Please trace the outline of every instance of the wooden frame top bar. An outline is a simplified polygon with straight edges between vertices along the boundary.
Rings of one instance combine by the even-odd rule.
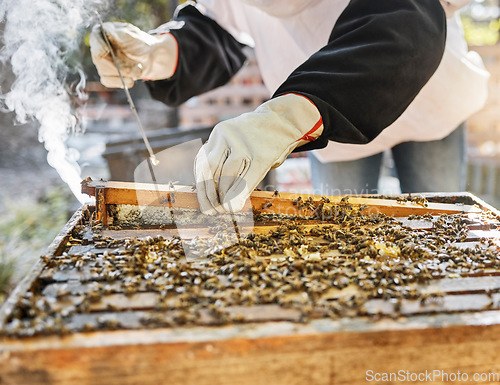
[[[429,214],[433,215],[467,213],[480,213],[481,209],[476,206],[453,203],[442,203],[406,201],[393,199],[370,198],[362,196],[331,196],[323,197],[319,195],[290,193],[281,193],[269,191],[254,191],[250,197],[251,209],[256,212],[296,215],[310,215],[311,211],[304,203],[309,202],[317,204],[327,198],[330,204],[336,204],[347,202],[354,207],[363,207],[367,214],[381,213],[391,216],[399,217],[411,215],[420,215]],[[180,186],[144,183],[84,180],[82,184],[82,192],[96,197],[96,206],[105,205],[131,205],[199,209],[198,199],[191,186]]]

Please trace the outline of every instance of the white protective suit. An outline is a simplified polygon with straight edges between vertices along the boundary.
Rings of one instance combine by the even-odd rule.
[[[356,160],[385,151],[402,142],[439,140],[447,136],[461,123],[484,106],[487,96],[487,82],[489,75],[477,53],[468,51],[459,17],[455,11],[468,4],[471,0],[441,0],[448,18],[447,37],[445,52],[441,64],[430,80],[403,114],[372,141],[367,144],[347,144],[330,141],[326,148],[313,151],[321,162]],[[272,94],[294,69],[325,45],[337,19],[348,4],[347,0],[198,0],[199,7],[241,42],[254,47],[257,59],[265,85]]]

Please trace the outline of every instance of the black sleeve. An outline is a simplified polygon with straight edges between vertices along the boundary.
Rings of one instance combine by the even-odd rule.
[[[194,96],[205,92],[227,83],[231,78],[244,64],[246,57],[243,51],[244,46],[237,41],[213,20],[203,15],[192,5],[187,5],[180,10],[173,20],[165,25],[165,32],[169,31],[177,40],[179,48],[178,62],[175,74],[170,78],[165,80],[151,81],[146,82],[152,97],[170,106],[177,106]],[[180,28],[169,28],[169,25],[180,25]],[[156,30],[161,32],[162,27]]]
[[[337,22],[330,36],[328,44],[297,68],[279,88],[273,97],[289,93],[301,94],[312,100],[319,110],[323,119],[324,132],[317,140],[297,149],[301,151],[326,147],[329,140],[345,143],[363,144],[372,140],[385,128],[395,121],[405,110],[438,67],[444,51],[446,35],[446,21],[444,12],[438,0],[352,0]]]

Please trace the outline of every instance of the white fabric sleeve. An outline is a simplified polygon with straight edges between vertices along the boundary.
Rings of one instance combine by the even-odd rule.
[[[216,21],[219,25],[232,35],[239,43],[246,45],[250,47],[254,47],[255,43],[251,36],[243,4],[239,1],[231,0],[197,0],[196,6],[200,12]]]

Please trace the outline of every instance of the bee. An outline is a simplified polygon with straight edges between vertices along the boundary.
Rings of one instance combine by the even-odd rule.
[[[275,190],[272,196],[275,197],[280,197],[279,191],[277,190]]]
[[[321,198],[321,202],[322,201],[325,203],[330,203],[330,199],[328,197],[322,196]]]
[[[98,318],[97,321],[99,327],[103,329],[118,329],[120,326],[121,328],[121,324],[118,320],[112,319],[108,319]]]
[[[93,292],[89,292],[87,295],[88,300],[93,303],[99,302],[102,298],[102,293],[101,293],[98,291],[91,291]]]
[[[56,298],[59,299],[61,298],[73,294],[68,290],[65,288],[67,287],[63,287],[59,289],[58,289],[56,294]]]
[[[75,264],[75,268],[78,270],[82,270],[84,265],[84,261],[81,259],[77,259],[79,260],[76,260]]]
[[[430,294],[425,294],[425,293],[421,295],[419,299],[421,308],[422,307],[425,306],[428,304],[429,297],[430,299]]]
[[[267,202],[262,205],[262,209],[266,209],[270,208],[273,204],[274,203],[268,202]]]
[[[107,304],[106,306],[106,310],[109,311],[114,312],[119,310],[119,308],[115,305],[111,304]]]
[[[84,332],[90,332],[95,330],[96,328],[93,324],[89,323],[85,323],[82,328],[81,330]]]

